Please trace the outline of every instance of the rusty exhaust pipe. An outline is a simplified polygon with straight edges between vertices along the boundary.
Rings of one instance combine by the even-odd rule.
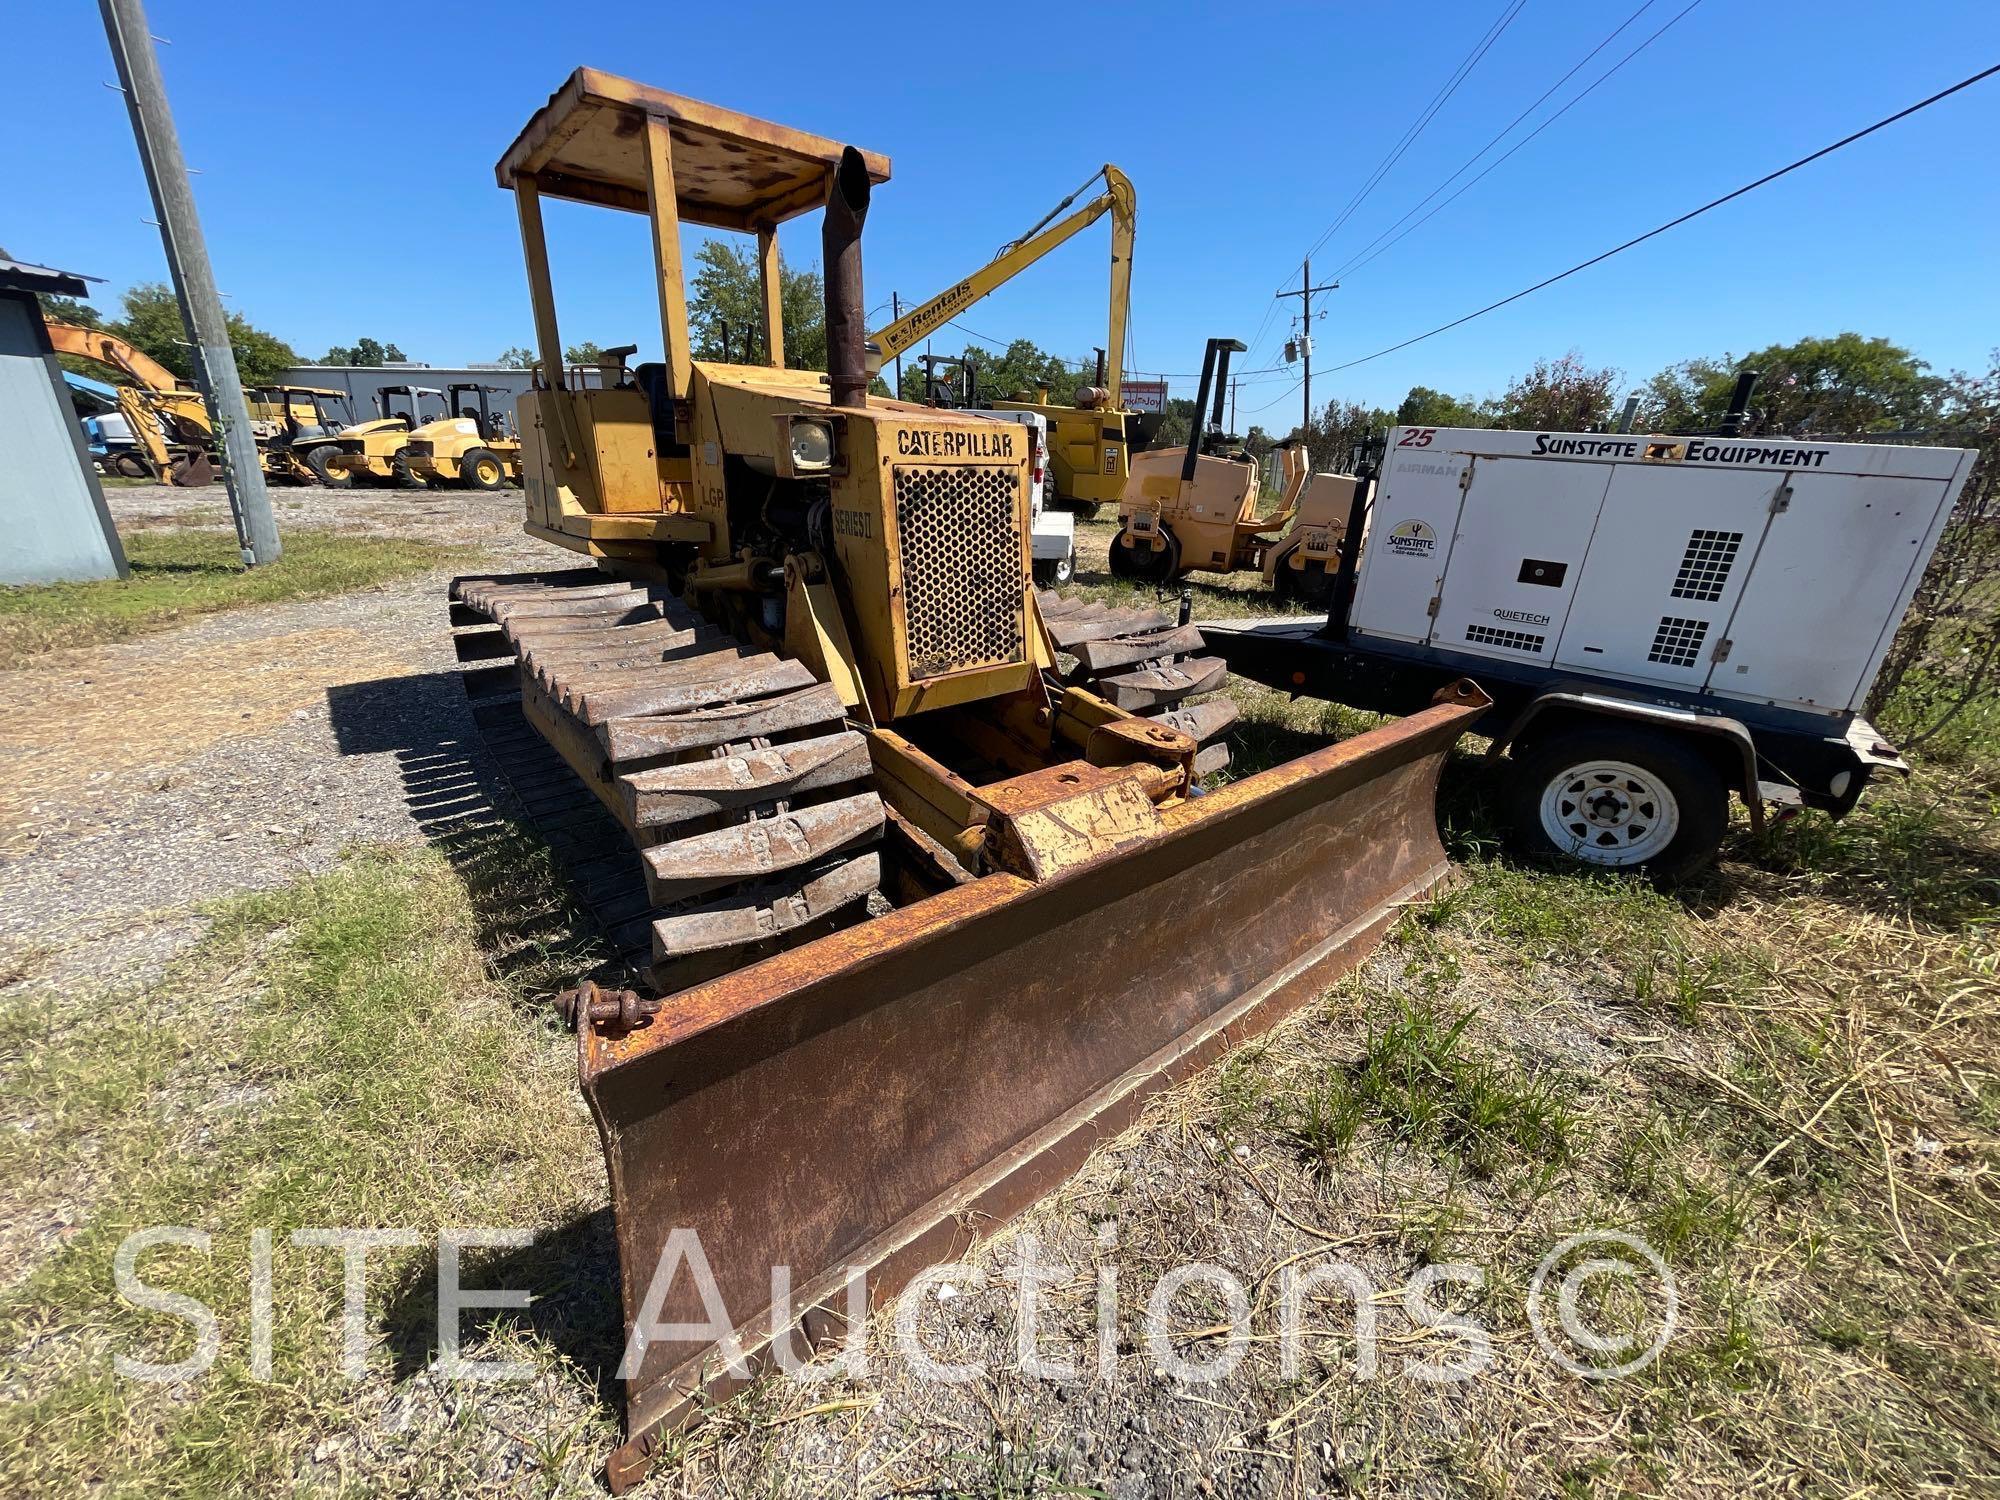
[[[870,181],[862,155],[852,147],[846,147],[829,183],[822,233],[829,383],[833,405],[856,408],[866,407],[869,377],[865,361],[865,306],[862,277],[861,236],[870,197]]]

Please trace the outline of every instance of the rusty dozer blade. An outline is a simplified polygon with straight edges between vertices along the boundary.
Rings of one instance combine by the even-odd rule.
[[[1404,904],[1424,898],[1448,873],[1433,800],[1444,757],[1489,701],[1463,681],[1427,710],[1196,797],[1156,806],[1142,794],[1144,767],[1072,766],[1016,778],[989,800],[988,873],[663,998],[654,1014],[605,996],[579,1007],[579,1072],[606,1154],[628,1336],[627,1439],[606,1468],[614,1490],[635,1484],[651,1464],[664,1430],[765,1367],[777,1342],[794,1350],[836,1329],[848,1277],[862,1275],[874,1306],[1073,1174],[1091,1150],[1133,1123],[1147,1099],[1308,1003],[1372,948]],[[730,898],[727,912],[662,917],[663,944],[749,939],[865,890],[875,870],[795,873],[775,903]],[[692,1230],[714,1279],[702,1288],[678,1257],[687,1244]],[[773,1268],[789,1267],[792,1305],[774,1327]],[[731,1333],[709,1322],[703,1292],[719,1294]]]

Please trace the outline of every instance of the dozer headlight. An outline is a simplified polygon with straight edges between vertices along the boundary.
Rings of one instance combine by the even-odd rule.
[[[834,438],[830,424],[812,419],[794,419],[789,426],[789,444],[792,467],[796,473],[817,472],[832,469],[834,458]]]

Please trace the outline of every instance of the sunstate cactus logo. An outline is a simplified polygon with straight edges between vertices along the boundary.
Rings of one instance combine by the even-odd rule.
[[[1411,557],[1427,557],[1433,554],[1435,543],[1435,534],[1432,528],[1422,520],[1410,519],[1396,524],[1388,534],[1386,546],[1391,553]]]

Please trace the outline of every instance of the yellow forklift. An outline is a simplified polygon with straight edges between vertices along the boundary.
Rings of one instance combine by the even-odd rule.
[[[1136,231],[1136,192],[1123,171],[1108,162],[1018,239],[1002,247],[990,263],[868,337],[871,374],[918,343],[1109,212],[1112,216],[1108,333],[1093,384],[1078,390],[1073,404],[1051,403],[1047,389],[990,402],[991,409],[1039,413],[1046,419],[1049,436],[1049,472],[1056,500],[1089,517],[1102,505],[1119,503],[1128,478],[1131,447],[1127,413],[1119,401],[1129,304],[1131,263]],[[1052,222],[1101,178],[1106,190],[1059,222]]]
[[[435,487],[449,485],[490,491],[521,484],[520,442],[506,413],[495,409],[490,397],[508,394],[502,387],[466,382],[449,384],[445,390],[446,416],[417,428],[401,451],[408,468],[420,481]]]

